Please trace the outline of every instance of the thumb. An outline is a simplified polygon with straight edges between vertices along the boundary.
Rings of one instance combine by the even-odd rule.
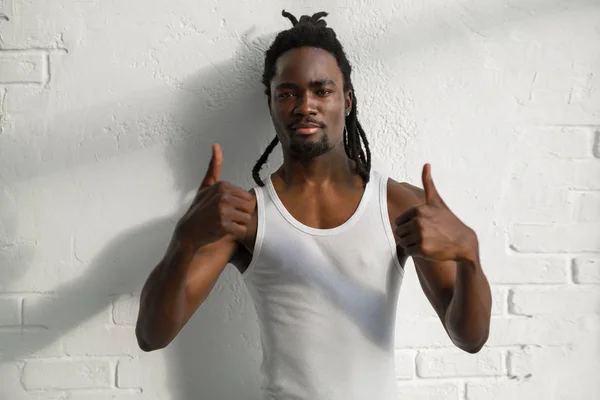
[[[202,182],[201,187],[204,187],[216,184],[219,180],[220,173],[222,164],[222,152],[221,148],[219,144],[213,144],[212,149],[212,155],[208,169]]]
[[[436,188],[431,175],[431,165],[428,163],[426,163],[423,168],[422,177],[423,186],[425,193],[426,204],[433,205],[445,205],[439,194]]]

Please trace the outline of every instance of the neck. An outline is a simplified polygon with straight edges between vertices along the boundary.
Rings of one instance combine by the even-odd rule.
[[[362,179],[356,171],[356,163],[348,158],[345,152],[343,145],[334,147],[331,151],[309,160],[298,160],[293,158],[288,152],[284,151],[284,160],[282,166],[274,173],[281,179],[288,188],[295,187],[320,187],[332,185],[345,185],[354,186],[362,184]]]

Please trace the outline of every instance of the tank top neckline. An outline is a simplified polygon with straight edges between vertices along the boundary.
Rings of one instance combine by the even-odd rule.
[[[311,227],[302,223],[292,216],[283,204],[277,194],[271,179],[271,174],[268,175],[266,181],[266,185],[271,199],[282,216],[293,226],[299,230],[308,234],[318,236],[326,236],[338,234],[353,226],[360,217],[369,202],[373,189],[374,182],[373,182],[375,175],[373,171],[371,171],[369,181],[367,183],[358,205],[353,214],[344,222],[342,224],[332,228],[323,229]]]

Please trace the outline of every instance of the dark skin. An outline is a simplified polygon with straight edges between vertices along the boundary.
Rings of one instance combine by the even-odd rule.
[[[364,191],[364,182],[356,171],[354,162],[348,159],[343,146],[343,133],[345,114],[352,109],[352,92],[344,89],[343,78],[335,57],[321,49],[307,47],[291,50],[279,57],[268,100],[271,117],[283,150],[284,163],[271,177],[275,190],[286,209],[301,223],[319,229],[329,229],[343,224],[355,212]],[[136,333],[141,349],[148,351],[165,347],[175,337],[206,298],[229,261],[243,274],[252,258],[257,226],[255,193],[218,180],[223,158],[219,145],[214,145],[212,159],[197,196],[188,211],[178,223],[167,253],[150,275],[143,289]],[[490,288],[480,264],[477,235],[450,211],[436,190],[428,163],[423,170],[423,189],[388,179],[388,207],[390,224],[395,234],[399,258],[403,266],[409,256],[413,257],[419,282],[452,341],[460,348],[471,353],[479,351],[488,339],[491,308]],[[300,124],[311,124],[319,128],[309,134],[293,129]]]

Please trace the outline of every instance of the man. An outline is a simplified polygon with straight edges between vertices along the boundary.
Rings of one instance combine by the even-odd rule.
[[[407,258],[412,255],[420,284],[453,342],[466,352],[477,353],[488,339],[491,306],[490,288],[479,262],[477,235],[451,212],[434,187],[429,163],[423,167],[423,190],[406,183],[399,183],[371,169],[371,157],[365,133],[357,119],[357,103],[351,81],[351,67],[333,30],[325,26],[324,12],[298,19],[284,11],[283,15],[291,20],[294,27],[279,34],[266,54],[263,81],[276,136],[252,171],[257,185],[250,192],[218,179],[223,157],[219,145],[214,145],[209,168],[190,209],[179,221],[164,259],[154,268],[143,289],[136,333],[140,346],[145,352],[166,347],[207,297],[228,262],[238,267],[253,299],[259,320],[263,350],[262,386],[264,399],[395,399],[394,356],[394,332],[397,298]],[[282,145],[284,164],[263,182],[258,173],[277,143]]]

